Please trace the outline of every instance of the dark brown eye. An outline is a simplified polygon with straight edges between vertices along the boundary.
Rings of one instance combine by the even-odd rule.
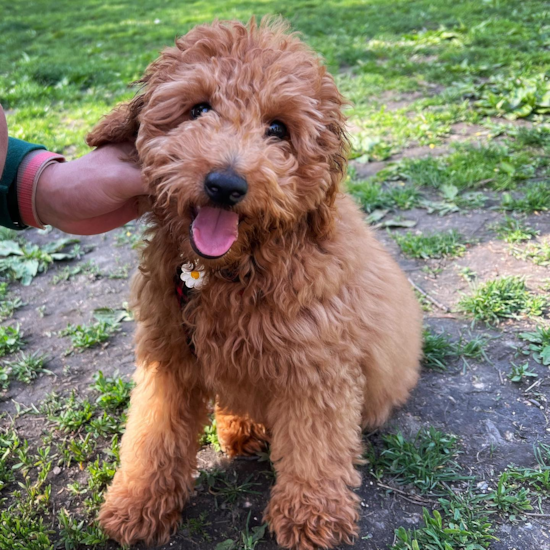
[[[191,119],[195,120],[196,119],[210,111],[212,109],[211,105],[205,102],[196,105],[191,109],[190,113]]]
[[[289,135],[286,125],[280,121],[276,120],[271,122],[266,131],[266,136],[271,137],[275,137],[281,140],[289,139]]]

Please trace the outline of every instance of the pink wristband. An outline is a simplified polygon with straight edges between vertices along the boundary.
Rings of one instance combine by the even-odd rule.
[[[20,215],[24,224],[30,226],[42,229],[45,227],[38,217],[35,204],[36,190],[39,179],[45,168],[54,162],[64,162],[65,158],[61,155],[45,151],[34,151],[26,155],[18,170],[17,181],[17,198]]]

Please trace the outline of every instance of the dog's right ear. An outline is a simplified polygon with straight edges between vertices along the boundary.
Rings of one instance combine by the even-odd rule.
[[[139,128],[139,115],[145,103],[145,95],[139,94],[130,102],[119,105],[108,114],[104,116],[87,136],[86,141],[90,147],[98,147],[105,144],[127,142],[135,143]]]

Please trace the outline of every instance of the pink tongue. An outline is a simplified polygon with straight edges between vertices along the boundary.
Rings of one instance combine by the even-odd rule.
[[[238,237],[238,215],[234,212],[212,207],[202,207],[199,211],[192,225],[194,243],[199,252],[205,256],[218,257],[226,253]]]

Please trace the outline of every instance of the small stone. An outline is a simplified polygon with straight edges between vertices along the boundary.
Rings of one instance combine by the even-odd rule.
[[[487,482],[483,481],[480,482],[476,484],[477,489],[483,492],[485,492],[488,488],[489,487]]]
[[[61,472],[61,468],[57,466],[55,467],[54,467],[52,471],[55,476],[58,476]]]

